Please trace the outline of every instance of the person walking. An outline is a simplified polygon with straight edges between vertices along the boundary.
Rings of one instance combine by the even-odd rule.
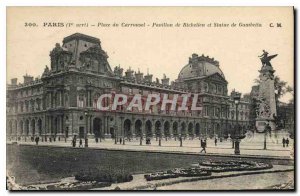
[[[83,147],[82,143],[82,139],[80,137],[79,143],[79,147]]]
[[[215,141],[215,146],[217,146],[217,138],[215,138],[214,143]]]
[[[72,146],[75,147],[76,147],[76,139],[74,137],[72,141]]]
[[[285,147],[285,146],[286,141],[284,137],[282,140],[283,147]]]
[[[200,152],[201,154],[204,150],[204,153],[206,153],[206,145],[205,140],[204,142],[201,138],[201,146],[202,150]]]
[[[36,137],[35,139],[36,145],[38,145],[39,139],[39,137]]]
[[[286,143],[286,147],[288,147],[289,143],[289,139],[287,138],[285,142]]]

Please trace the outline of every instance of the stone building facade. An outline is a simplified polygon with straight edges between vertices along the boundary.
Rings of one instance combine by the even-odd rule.
[[[75,33],[63,39],[63,45],[57,44],[50,53],[51,66],[45,68],[41,78],[34,78],[26,74],[23,83],[18,83],[16,78],[11,80],[11,84],[7,84],[7,137],[21,139],[37,135],[48,137],[70,138],[74,136],[93,138],[126,137],[162,137],[169,138],[182,136],[187,137],[201,137],[212,136],[224,137],[232,130],[236,117],[235,106],[232,97],[228,95],[227,82],[223,73],[220,68],[219,62],[207,56],[194,54],[188,59],[188,64],[183,67],[176,80],[171,82],[165,75],[162,79],[153,80],[153,75],[134,71],[129,68],[123,75],[123,70],[119,65],[112,70],[107,60],[109,55],[101,48],[101,43],[99,39],[91,36]],[[198,105],[203,110],[195,111],[161,111],[158,107],[154,107],[149,111],[127,111],[120,107],[115,111],[100,111],[96,109],[95,102],[102,93],[124,93],[130,96],[138,93],[145,97],[148,93],[168,94],[170,98],[174,94],[199,93]],[[249,125],[249,101],[243,97],[238,107],[239,123],[245,131]]]

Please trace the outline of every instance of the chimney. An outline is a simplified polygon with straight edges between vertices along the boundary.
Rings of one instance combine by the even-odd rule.
[[[163,79],[161,79],[163,85],[167,85],[165,86],[169,85],[169,81],[170,79],[166,77],[165,73],[163,76]]]
[[[143,79],[143,72],[142,74],[139,70],[137,71],[139,72],[135,73],[135,77],[137,82],[141,82]]]
[[[12,78],[11,81],[11,85],[17,85],[17,78]]]
[[[134,71],[133,70],[132,71],[130,67],[125,73],[125,77],[128,79],[132,79],[134,76],[133,75]]]
[[[146,82],[150,82],[151,83],[152,82],[152,78],[153,76],[151,73],[150,75],[148,74],[144,76],[144,81]]]
[[[24,79],[24,84],[25,84],[29,83],[33,81],[33,76],[31,76],[26,74],[24,77],[23,75]]]

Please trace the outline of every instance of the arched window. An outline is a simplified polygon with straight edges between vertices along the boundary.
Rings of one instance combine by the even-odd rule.
[[[78,107],[79,107],[83,108],[84,106],[84,95],[80,94],[78,97]]]
[[[65,107],[68,107],[69,105],[69,97],[68,93],[65,93],[64,100],[65,98],[65,102],[63,103],[65,103]]]

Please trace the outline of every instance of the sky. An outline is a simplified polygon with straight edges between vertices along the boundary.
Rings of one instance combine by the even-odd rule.
[[[146,73],[148,68],[150,73],[156,78],[162,78],[164,73],[172,80],[176,79],[180,71],[188,62],[189,57],[194,53],[207,55],[214,58],[220,62],[220,66],[228,83],[229,93],[233,88],[243,93],[249,93],[254,84],[254,80],[258,77],[261,64],[259,57],[262,53],[263,48],[271,54],[279,54],[271,62],[279,77],[293,87],[294,79],[294,68],[293,11],[292,7],[8,7],[7,12],[7,80],[8,84],[11,78],[17,77],[19,82],[23,82],[23,77],[26,73],[37,77],[41,75],[46,65],[50,65],[49,53],[54,47],[56,43],[62,43],[63,38],[77,32],[100,38],[102,48],[107,52],[112,69],[120,64],[125,70],[130,67],[134,70],[139,70]],[[205,24],[205,27],[152,27],[153,23],[159,24],[164,23],[174,24],[179,23],[198,23]],[[146,23],[146,27],[97,27],[97,23],[116,24]],[[259,23],[263,27],[239,27],[239,23]],[[230,27],[208,27],[210,23],[214,26],[214,23],[220,23],[229,24]],[[57,27],[49,26],[49,23],[64,23],[64,27]],[[292,97],[287,94],[281,100],[286,102]],[[75,24],[88,24],[88,27],[76,27]],[[66,27],[66,23],[73,23],[73,27]],[[36,23],[35,28],[25,24]],[[275,27],[270,27],[270,23],[274,23]],[[281,27],[276,27],[277,23],[281,23]],[[231,27],[234,22],[237,27]]]

